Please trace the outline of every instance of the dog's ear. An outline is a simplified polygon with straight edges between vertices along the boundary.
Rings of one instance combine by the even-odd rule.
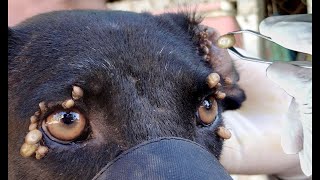
[[[213,69],[213,71],[219,74],[221,79],[220,83],[223,85],[221,89],[226,95],[223,101],[224,110],[234,110],[240,108],[242,103],[245,101],[246,97],[245,93],[237,84],[240,78],[233,61],[228,53],[226,49],[219,48],[216,44],[217,40],[219,37],[219,33],[213,28],[202,25],[197,25],[193,26],[193,28],[195,37],[194,38],[196,43],[198,47],[198,54],[203,57],[203,61],[207,62],[209,66]]]

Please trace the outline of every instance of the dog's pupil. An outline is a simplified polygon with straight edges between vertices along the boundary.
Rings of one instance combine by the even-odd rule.
[[[66,113],[63,115],[62,122],[68,125],[73,123],[76,119],[74,115],[70,113]]]
[[[209,100],[204,100],[203,102],[203,106],[208,110],[210,110],[212,106],[212,102]]]

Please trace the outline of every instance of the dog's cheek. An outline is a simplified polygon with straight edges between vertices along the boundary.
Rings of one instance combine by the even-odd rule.
[[[20,119],[14,116],[16,113],[9,108],[8,114],[9,112],[8,134],[8,178],[11,179],[24,179],[25,177],[36,178],[33,174],[37,172],[39,168],[35,162],[30,158],[25,158],[20,155],[20,148],[24,141],[24,138],[27,132],[28,127],[26,123]]]
[[[11,163],[9,161],[9,168],[8,175],[14,179],[45,179],[49,177],[56,179],[65,179],[69,177],[72,177],[76,179],[90,179],[94,177],[109,160],[111,154],[109,150],[112,149],[111,145],[107,146],[97,146],[85,147],[81,149],[74,150],[71,148],[63,151],[59,151],[59,148],[50,148],[49,153],[42,159],[38,160],[33,157],[25,158],[21,156],[17,153],[12,153]],[[113,145],[115,149],[117,145]]]
[[[210,152],[218,159],[220,158],[221,153],[223,146],[223,142],[224,140],[218,136],[214,128],[206,127],[197,127],[196,130],[196,137],[195,141],[203,146]]]

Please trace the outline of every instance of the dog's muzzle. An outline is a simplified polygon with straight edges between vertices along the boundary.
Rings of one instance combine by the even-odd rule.
[[[169,180],[193,180],[197,179],[206,180],[232,180],[231,176],[229,175],[216,158],[203,147],[195,142],[185,139],[173,137],[165,137],[144,142],[122,153],[115,159],[107,164],[93,179],[96,180]]]

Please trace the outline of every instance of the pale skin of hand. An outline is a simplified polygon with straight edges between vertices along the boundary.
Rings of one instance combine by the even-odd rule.
[[[239,110],[233,111],[228,111],[223,114],[225,121],[226,127],[230,129],[232,133],[231,139],[225,141],[224,148],[222,152],[221,162],[228,171],[233,174],[274,174],[284,179],[292,179],[296,178],[303,179],[307,179],[300,167],[299,154],[287,154],[282,150],[281,142],[282,124],[286,122],[286,113],[291,103],[292,97],[266,76],[266,71],[269,65],[268,64],[245,61],[241,60],[232,54],[229,55],[233,58],[240,75],[239,85],[246,91],[247,99]],[[242,54],[247,54],[243,50],[239,49]]]
[[[284,152],[291,154],[299,154],[300,161],[303,172],[308,176],[312,175],[312,69],[307,68],[303,68],[284,63],[277,62],[279,63],[273,63],[267,70],[267,76],[280,87],[293,97],[289,110],[287,114],[288,119],[282,131],[281,141]]]
[[[281,141],[284,152],[291,154],[299,154],[302,171],[308,176],[312,176],[312,68],[303,68],[286,63],[280,62],[276,62],[269,66],[267,70],[267,77],[293,97],[287,116],[288,118],[283,127]],[[299,14],[295,15],[273,16],[263,20],[259,26],[260,33],[267,36],[271,37],[273,41],[289,49],[305,53],[312,55],[312,14]]]
[[[306,69],[288,64],[279,62],[269,65],[261,63],[256,63],[239,60],[239,58],[233,57],[240,73],[240,85],[245,91],[248,97],[241,108],[237,111],[229,112],[225,113],[226,124],[232,129],[234,137],[229,141],[226,142],[221,161],[229,172],[233,173],[248,174],[275,174],[284,179],[305,179],[312,174],[312,168],[311,164],[312,158],[312,117],[312,69]],[[277,16],[269,17],[261,23],[259,28],[261,34],[271,37],[274,41],[287,48],[294,50],[312,54],[312,15],[308,14],[301,15]]]

